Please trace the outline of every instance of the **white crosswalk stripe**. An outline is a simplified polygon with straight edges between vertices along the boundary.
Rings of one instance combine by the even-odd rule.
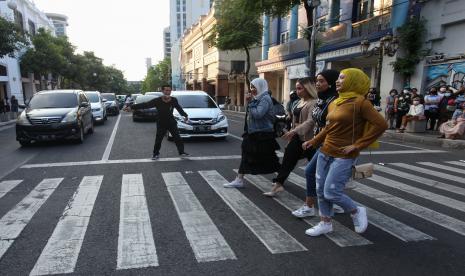
[[[84,238],[93,208],[98,193],[104,176],[85,176],[67,206],[54,231],[45,248],[42,252],[30,275],[41,275],[56,274],[73,273]]]
[[[389,217],[384,214],[362,204],[358,202],[355,204],[366,207],[368,216],[369,223],[384,231],[389,233],[394,236],[406,242],[411,241],[432,240],[434,238],[420,231],[401,222]],[[304,178],[299,176],[295,173],[291,173],[289,177],[289,181],[294,183],[298,186],[302,188],[306,189],[306,183]]]
[[[446,163],[455,165],[463,167],[465,167],[465,162],[459,161],[446,161]]]
[[[200,174],[212,188],[227,204],[236,214],[242,221],[257,237],[272,254],[284,253],[291,252],[306,251],[307,249],[268,216],[240,192],[235,189],[227,188],[223,188],[223,184],[228,183],[217,171],[199,171]]]
[[[461,174],[465,174],[465,170],[464,169],[454,168],[456,167],[447,166],[435,163],[429,162],[418,162],[418,164],[419,164],[436,168]],[[462,180],[465,182],[465,179]]]
[[[121,192],[120,218],[118,242],[117,270],[125,269],[149,267],[159,265],[152,230],[143,182],[142,174],[129,174],[123,176]]]
[[[236,259],[236,256],[209,216],[188,185],[181,173],[173,172],[175,173],[161,173],[183,226],[185,232],[198,262],[205,262],[232,259]]]
[[[52,179],[45,179],[38,184],[31,192],[8,213],[0,219],[0,259],[17,238],[43,204],[44,204],[57,187],[62,182],[63,178],[54,178]]]
[[[4,181],[0,182],[0,199],[22,182],[22,180],[7,180],[9,181]]]
[[[420,172],[429,175],[457,182],[462,183],[464,182],[464,178],[437,171],[432,171],[434,170],[422,168],[417,166],[411,165],[404,163],[391,163],[388,165],[392,165],[397,167],[411,170],[416,172]]]

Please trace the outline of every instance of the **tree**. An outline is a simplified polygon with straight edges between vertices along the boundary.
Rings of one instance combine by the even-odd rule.
[[[249,74],[250,68],[250,49],[261,42],[262,30],[262,26],[260,20],[260,14],[255,11],[256,10],[246,9],[248,1],[242,0],[222,0],[217,3],[215,15],[217,22],[208,38],[211,44],[221,50],[244,50],[246,54],[246,70],[245,72],[247,87],[250,86]]]
[[[0,16],[0,58],[6,56],[14,57],[16,52],[29,44],[27,39],[21,32],[17,25]]]
[[[311,40],[310,32],[313,22],[313,7],[309,5],[308,0],[267,0],[253,1],[241,0],[246,4],[245,8],[250,11],[254,11],[260,14],[264,13],[269,16],[278,17],[286,16],[294,6],[303,4],[306,11],[307,27],[306,29],[307,31],[306,37],[308,38],[309,48],[310,50]],[[309,56],[310,62],[309,66],[310,72],[310,76],[313,77],[316,73],[316,51],[314,51],[313,56]]]
[[[142,92],[156,91],[160,91],[163,84],[171,83],[171,62],[169,58],[166,58],[160,62],[156,65],[151,67],[148,71],[146,76],[142,83],[142,87],[141,88]]]

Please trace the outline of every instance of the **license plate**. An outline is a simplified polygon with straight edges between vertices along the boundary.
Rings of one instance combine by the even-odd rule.
[[[196,126],[195,128],[194,126],[194,131],[199,132],[208,131],[210,130],[210,126]]]
[[[55,138],[54,135],[40,135],[40,140],[46,141],[51,140],[53,140]]]

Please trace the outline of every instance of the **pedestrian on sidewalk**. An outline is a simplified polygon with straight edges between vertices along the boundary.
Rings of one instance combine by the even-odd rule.
[[[163,85],[162,88],[163,96],[155,98],[147,102],[132,105],[132,106],[127,109],[144,109],[156,107],[158,112],[157,129],[155,142],[153,152],[152,160],[156,160],[159,159],[159,153],[162,141],[168,130],[173,138],[178,150],[179,155],[182,157],[186,157],[190,155],[184,151],[184,145],[180,136],[176,121],[173,115],[173,110],[176,109],[180,115],[184,117],[184,121],[188,122],[188,115],[179,104],[176,98],[171,96],[172,89],[170,85]]]
[[[404,132],[407,126],[407,123],[412,121],[416,121],[425,120],[424,111],[424,106],[420,103],[420,99],[421,98],[418,97],[414,98],[411,106],[410,107],[409,111],[402,119],[402,125],[400,129],[401,132]]]
[[[391,129],[395,129],[395,123],[396,115],[394,106],[398,93],[399,92],[395,89],[391,89],[391,90],[388,97],[387,95],[386,101],[385,116],[387,122],[389,122],[389,128]]]
[[[387,124],[383,117],[376,111],[370,102],[365,99],[370,83],[369,77],[360,69],[351,68],[342,70],[336,83],[336,87],[340,97],[330,104],[327,118],[328,122],[324,129],[316,136],[303,144],[304,150],[311,147],[316,148],[322,144],[318,154],[316,179],[319,210],[321,219],[320,223],[306,231],[306,235],[315,236],[328,233],[333,231],[331,220],[333,213],[333,204],[337,204],[343,208],[345,212],[351,214],[356,232],[363,233],[366,229],[368,224],[366,208],[357,206],[353,200],[344,193],[344,188],[352,174],[352,169],[361,150],[366,148],[380,137],[387,128]]]
[[[243,139],[241,147],[241,160],[237,176],[234,181],[224,184],[224,188],[239,188],[244,187],[245,182],[244,178],[245,174],[270,174],[278,171],[280,167],[279,160],[276,154],[276,150],[280,148],[279,144],[276,142],[273,125],[274,118],[273,109],[273,103],[269,92],[267,80],[260,78],[255,78],[250,85],[250,92],[246,96],[247,106],[245,120]]]
[[[336,90],[336,81],[339,76],[339,71],[334,70],[326,70],[317,75],[316,84],[318,99],[312,112],[312,118],[315,123],[314,132],[315,135],[319,133],[326,125],[326,119],[329,104],[337,98],[338,94]],[[316,150],[311,160],[307,164],[305,169],[306,183],[306,198],[303,206],[292,212],[293,215],[300,218],[315,216],[316,212],[315,205],[317,195],[316,192],[316,180],[315,180],[317,156],[318,156],[318,150]],[[344,213],[343,209],[336,205],[334,205],[334,213]]]
[[[396,115],[396,132],[400,133],[402,131],[400,130],[402,123],[402,119],[408,112],[412,103],[411,100],[410,90],[406,89],[404,89],[401,93],[396,99],[395,101],[394,108]]]
[[[273,179],[273,185],[271,191],[263,194],[272,197],[276,196],[278,193],[284,191],[284,183],[300,159],[306,158],[310,161],[316,151],[313,149],[302,150],[302,144],[303,142],[312,138],[315,124],[312,118],[311,113],[315,105],[318,96],[316,89],[310,78],[298,79],[296,85],[297,94],[300,99],[292,111],[292,128],[281,137],[288,141],[282,161],[281,167],[276,178]]]
[[[430,90],[429,94],[425,96],[424,100],[425,102],[425,115],[427,122],[427,126],[428,128],[428,123],[429,121],[429,126],[428,130],[433,130],[435,129],[436,121],[438,120],[439,116],[439,106],[438,106],[440,102],[442,97],[438,95],[437,88],[433,86]]]
[[[14,95],[11,98],[11,111],[15,113],[17,113],[19,109],[19,105],[18,101]]]
[[[453,139],[453,140],[458,139],[460,139],[465,133],[465,102],[463,102],[456,110],[453,115],[451,120],[442,124],[439,130],[441,134],[442,134],[440,138]]]

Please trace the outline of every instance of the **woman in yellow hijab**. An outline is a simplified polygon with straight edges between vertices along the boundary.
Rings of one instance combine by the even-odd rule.
[[[366,210],[363,206],[357,206],[351,198],[344,194],[344,188],[352,173],[352,167],[355,163],[360,151],[366,148],[375,141],[388,127],[383,117],[375,110],[370,101],[366,100],[365,96],[368,92],[370,85],[370,78],[362,71],[355,68],[350,68],[341,71],[339,78],[336,82],[336,86],[339,96],[329,107],[326,126],[317,136],[303,144],[304,148],[312,147],[317,148],[322,144],[318,154],[316,176],[316,185],[321,222],[306,231],[306,235],[315,236],[329,233],[333,231],[331,220],[333,213],[333,204],[336,204],[344,209],[345,213],[351,213],[356,233],[364,233],[368,224]],[[369,124],[370,126],[365,132],[365,126]]]

